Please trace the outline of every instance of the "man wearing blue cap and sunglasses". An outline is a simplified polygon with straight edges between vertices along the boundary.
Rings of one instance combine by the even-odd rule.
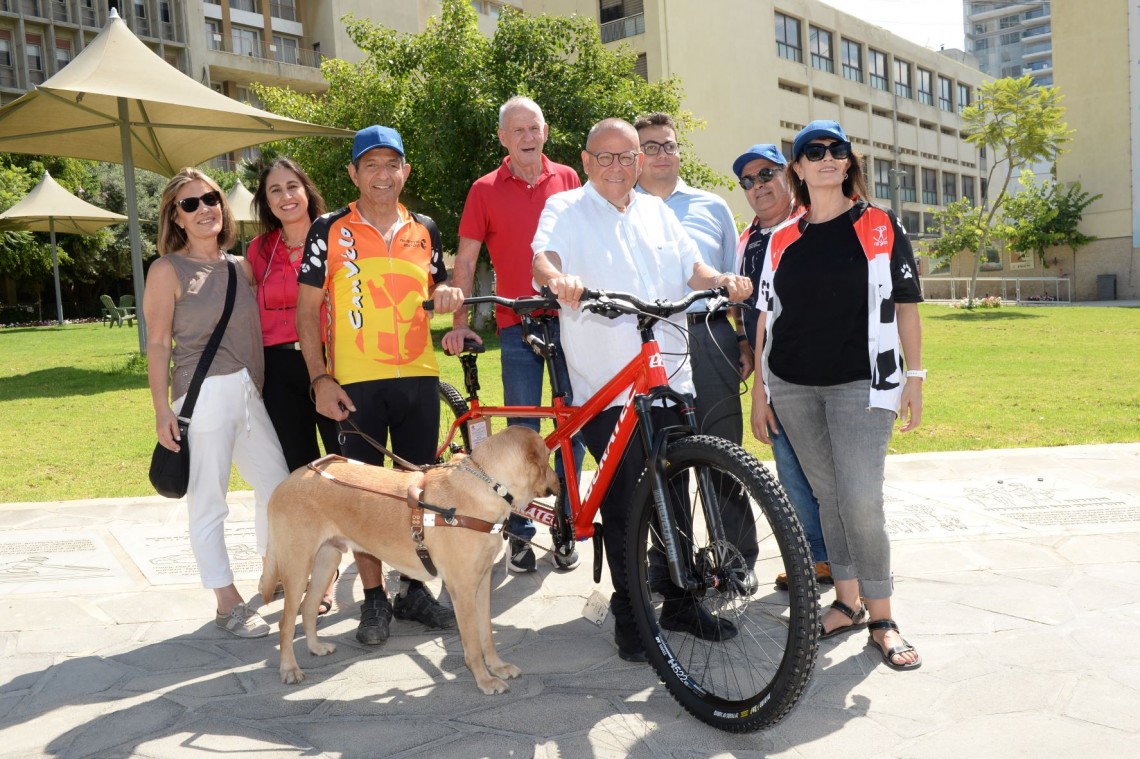
[[[358,200],[313,221],[302,257],[296,324],[318,412],[340,422],[352,413],[354,421],[364,433],[386,445],[390,434],[393,453],[418,465],[433,462],[439,426],[438,370],[431,341],[430,319],[420,304],[430,297],[437,312],[450,314],[463,304],[463,292],[443,284],[447,277],[439,231],[432,218],[407,211],[398,198],[411,172],[398,131],[378,124],[358,131],[354,140],[349,176],[361,193]],[[394,604],[388,600],[381,561],[368,554],[353,552],[365,597],[356,638],[365,645],[381,644],[388,636],[391,618],[414,619],[434,629],[454,626],[454,612],[440,604],[421,582],[404,578]],[[340,452],[351,459],[382,465],[382,456],[358,435],[344,435]]]
[[[748,300],[744,318],[747,337],[752,349],[756,346],[758,313],[755,307],[759,291],[759,282],[771,232],[791,215],[794,204],[786,173],[787,160],[776,145],[762,143],[751,146],[734,161],[733,170],[755,214],[753,221],[740,235],[737,247],[737,270],[753,281],[753,294]],[[802,525],[811,548],[818,583],[831,583],[832,579],[819,516],[819,507],[792,447],[782,428],[778,427],[772,447],[778,477]],[[781,571],[775,579],[775,585],[781,589],[787,589],[787,575]]]

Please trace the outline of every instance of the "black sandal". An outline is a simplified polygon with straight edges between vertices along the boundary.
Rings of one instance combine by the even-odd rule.
[[[839,600],[834,600],[830,607],[840,612],[852,620],[852,624],[837,627],[829,631],[825,630],[821,621],[819,638],[823,640],[847,633],[866,626],[869,619],[869,612],[866,606],[860,602],[859,610],[853,610]]]
[[[329,613],[333,607],[333,599],[326,593],[322,598],[317,609],[317,616],[323,616]],[[333,581],[334,583],[338,581],[340,576],[339,567],[336,571]]]
[[[893,662],[893,657],[904,653],[913,652],[917,654],[917,650],[904,639],[902,646],[894,646],[885,652],[881,644],[874,639],[873,632],[877,630],[889,630],[900,631],[898,626],[891,618],[872,622],[868,626],[870,633],[870,639],[869,644],[879,651],[886,665],[897,671],[915,670],[921,666],[922,660],[920,655],[914,662],[901,664]]]

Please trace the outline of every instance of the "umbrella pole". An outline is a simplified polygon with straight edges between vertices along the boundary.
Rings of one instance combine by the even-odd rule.
[[[129,106],[126,98],[119,98],[118,102],[124,176],[131,253],[133,288],[135,296],[140,355],[146,355],[146,326],[143,305],[144,285],[143,268],[141,254],[141,233],[138,210],[138,206],[129,119]]]
[[[50,238],[52,247],[53,259],[53,273],[58,324],[62,326],[64,322],[62,311],[62,302],[57,248],[54,217],[49,217],[49,224]]]

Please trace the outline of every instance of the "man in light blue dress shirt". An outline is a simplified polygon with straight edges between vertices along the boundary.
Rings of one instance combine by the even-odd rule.
[[[652,113],[635,121],[644,162],[637,186],[639,192],[655,195],[665,201],[699,249],[703,260],[717,271],[735,272],[737,235],[733,214],[725,200],[713,193],[688,186],[679,176],[680,154],[673,120],[665,113]],[[751,374],[754,364],[753,351],[746,338],[741,315],[734,309],[731,315],[724,310],[709,314],[704,301],[694,304],[686,315],[699,433],[720,436],[738,445],[742,443],[743,423],[741,400],[741,382]]]

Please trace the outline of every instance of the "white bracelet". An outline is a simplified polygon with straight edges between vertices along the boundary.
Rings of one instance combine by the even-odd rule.
[[[905,374],[906,378],[917,378],[925,381],[927,374],[927,370],[923,369],[918,370],[907,370]]]

